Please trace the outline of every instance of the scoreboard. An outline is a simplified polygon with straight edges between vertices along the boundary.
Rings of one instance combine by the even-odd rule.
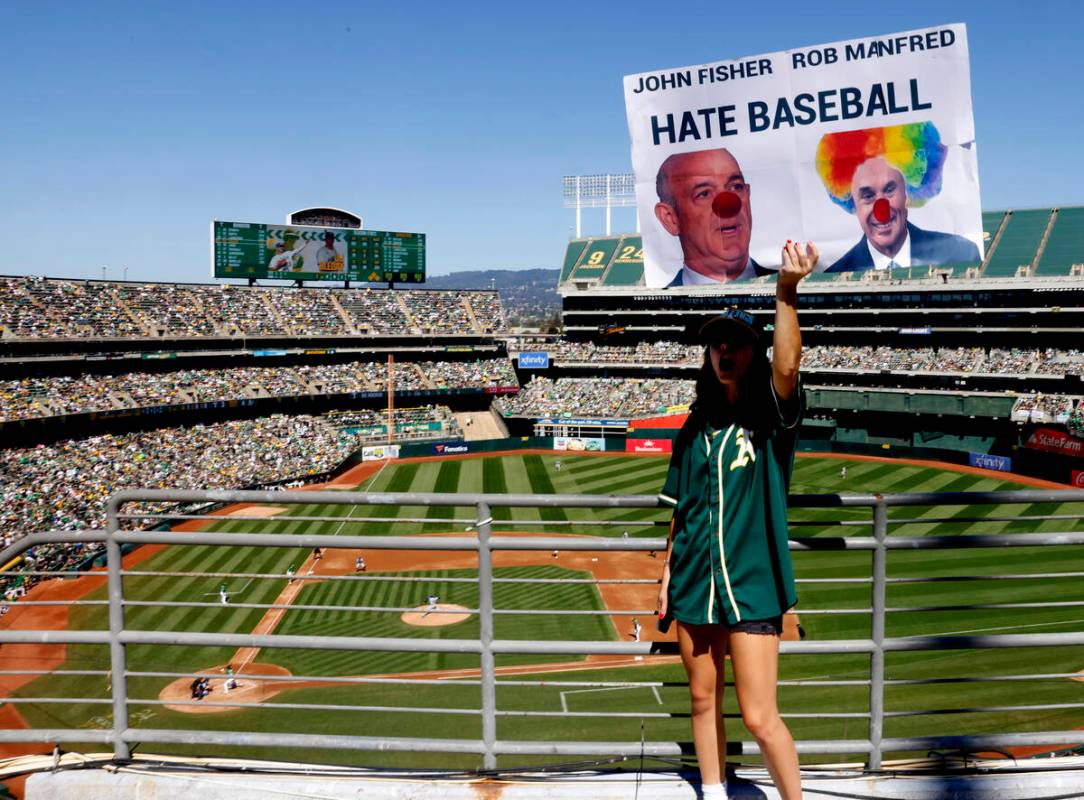
[[[221,278],[423,283],[425,279],[426,234],[274,224],[215,221],[212,225],[212,276]]]

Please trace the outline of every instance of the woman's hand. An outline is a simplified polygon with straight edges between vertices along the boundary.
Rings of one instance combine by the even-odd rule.
[[[670,570],[669,563],[665,563],[663,571],[656,606],[656,613],[659,618],[666,616],[668,609],[668,591],[670,579]]]
[[[795,286],[813,271],[819,259],[819,252],[813,242],[807,242],[803,253],[798,243],[788,240],[782,251],[782,266],[778,274],[778,284],[784,286]]]

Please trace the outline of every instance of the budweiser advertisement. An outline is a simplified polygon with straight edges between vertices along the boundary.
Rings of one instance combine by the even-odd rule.
[[[672,440],[665,438],[660,438],[656,439],[626,439],[626,452],[643,453],[668,453],[672,452]]]

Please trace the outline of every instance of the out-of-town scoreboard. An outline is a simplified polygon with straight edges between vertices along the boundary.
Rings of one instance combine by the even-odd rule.
[[[325,227],[215,221],[212,228],[212,273],[215,278],[259,279],[316,281],[320,280],[421,283],[425,280],[426,234]]]

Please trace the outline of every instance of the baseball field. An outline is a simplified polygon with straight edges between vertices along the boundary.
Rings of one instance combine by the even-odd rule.
[[[478,607],[474,553],[427,551],[328,550],[318,558],[306,549],[171,546],[141,548],[126,558],[127,627],[134,629],[445,638],[478,636],[477,617],[453,612]],[[276,731],[380,736],[481,737],[476,657],[470,655],[132,646],[128,648],[133,727]],[[889,590],[887,636],[945,634],[1080,631],[1084,625],[1084,580],[1062,574],[1084,570],[1084,547],[890,552],[889,577],[935,579],[892,583]],[[1084,682],[1073,678],[1084,666],[1079,647],[888,654],[885,736],[1069,729],[1084,726]],[[505,656],[498,659],[498,734],[501,739],[688,740],[687,695],[675,658]],[[617,579],[655,580],[661,560],[645,552],[612,553],[497,552],[495,596],[497,639],[631,640],[634,616],[645,640],[654,638],[654,586],[605,583]],[[336,482],[343,491],[486,492],[597,494],[655,494],[667,464],[659,457],[521,453],[505,455],[412,460],[364,467]],[[106,647],[5,645],[0,650],[0,670],[51,669],[41,678],[2,674],[0,687],[10,696],[29,700],[4,706],[5,726],[101,728],[110,725],[108,654]],[[780,704],[797,739],[863,738],[866,732],[868,656],[789,656],[781,662]],[[226,508],[216,530],[356,535],[464,535],[475,513],[469,508],[325,506]],[[792,488],[795,493],[983,491],[1024,488],[1023,484],[996,473],[898,461],[803,456],[797,461]],[[811,640],[869,637],[870,554],[828,550],[795,553],[800,623]],[[1076,519],[1029,520],[1039,514],[1077,514],[1082,508],[1050,504],[892,509],[892,535],[945,536],[1076,529]],[[495,534],[663,537],[665,510],[494,509]],[[422,753],[307,753],[233,748],[229,753],[371,765],[475,767],[480,758]],[[107,628],[105,605],[14,608],[0,627]],[[836,521],[868,522],[869,510],[794,509],[792,536],[868,536],[866,527],[841,527]],[[103,578],[90,576],[38,585],[29,599],[105,600]],[[190,674],[202,671],[211,679],[212,694],[190,706]],[[342,680],[379,676],[417,678],[409,685]],[[207,748],[154,746],[147,751],[206,754]],[[254,709],[222,708],[229,698],[261,703]],[[749,738],[736,718],[728,727],[734,740]],[[253,675],[299,676],[300,680],[269,683]],[[1028,608],[972,608],[1007,603],[1038,604]],[[227,665],[239,683],[224,694]],[[995,682],[963,683],[959,677],[995,678]],[[245,607],[251,604],[281,604],[279,611]],[[98,702],[62,702],[65,697],[95,698]],[[732,691],[725,712],[738,714]],[[336,710],[343,704],[367,707],[364,711]],[[556,613],[575,609],[595,612],[577,616]],[[517,757],[505,765],[539,762]],[[828,679],[854,684],[821,686]]]

